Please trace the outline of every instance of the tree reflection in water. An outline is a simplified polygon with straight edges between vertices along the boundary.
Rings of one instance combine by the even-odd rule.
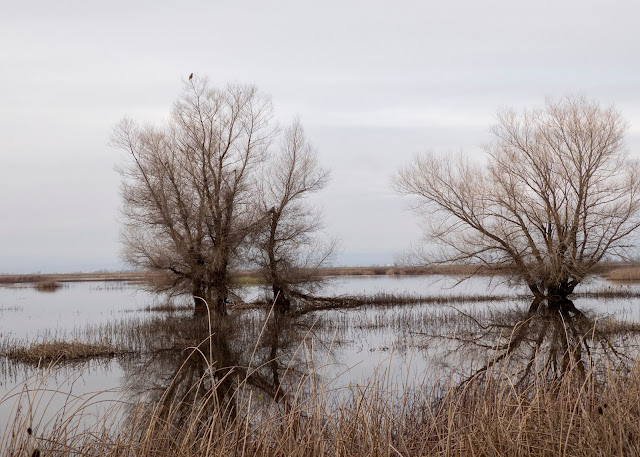
[[[247,310],[211,321],[200,317],[167,317],[149,325],[142,356],[128,362],[125,371],[130,391],[143,399],[152,422],[162,418],[178,427],[185,423],[200,430],[228,430],[245,423],[260,423],[261,414],[278,411],[290,412],[293,404],[299,405],[304,396],[313,394],[312,385],[321,385],[312,361],[322,359],[322,344],[306,344],[310,335],[318,342],[329,332],[312,326],[313,322],[327,318],[334,312],[362,316],[373,310],[350,303],[327,302],[310,304],[285,314],[269,312],[267,320],[262,310]],[[507,374],[513,385],[525,388],[538,378],[559,379],[569,372],[576,373],[581,377],[598,373],[599,367],[629,370],[635,358],[640,324],[622,321],[580,310],[568,302],[554,308],[534,302],[531,306],[506,311],[479,306],[464,310],[455,308],[447,317],[429,305],[409,308],[430,317],[421,321],[427,325],[428,331],[413,332],[396,329],[399,335],[410,333],[428,335],[430,342],[449,340],[457,356],[455,369],[462,381]],[[334,324],[357,328],[352,320],[347,318]],[[424,370],[434,370],[427,360]],[[379,305],[386,310],[394,306]]]
[[[430,341],[446,339],[453,343],[453,352],[465,354],[469,360],[486,360],[462,378],[468,380],[497,373],[510,375],[515,385],[526,385],[537,376],[543,376],[548,379],[558,379],[571,371],[582,377],[605,365],[627,371],[631,369],[636,357],[640,323],[618,320],[610,316],[600,315],[595,312],[581,312],[569,298],[550,307],[535,300],[527,310],[520,308],[504,310],[463,311],[454,307],[456,316],[452,325],[440,328],[436,331],[424,333]]]
[[[210,429],[206,421],[222,421],[223,425],[235,421],[239,410],[273,407],[287,410],[290,394],[305,395],[305,387],[316,374],[305,358],[304,341],[311,324],[302,317],[295,319],[271,311],[266,320],[255,315],[263,312],[254,312],[228,316],[210,321],[205,317],[166,317],[150,324],[153,331],[146,332],[145,350],[142,356],[127,362],[125,368],[126,383],[130,392],[149,406],[147,413],[155,417],[167,417],[172,421],[193,425],[193,414],[197,415],[202,430]]]

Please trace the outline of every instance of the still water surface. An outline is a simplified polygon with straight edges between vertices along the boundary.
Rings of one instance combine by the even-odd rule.
[[[277,335],[277,347],[253,347],[249,331],[238,330],[226,353],[235,357],[226,362],[231,366],[258,363],[268,364],[271,355],[277,352],[279,365],[271,371],[294,372],[298,365],[313,365],[326,384],[336,386],[363,383],[377,370],[385,370],[409,383],[420,383],[427,377],[438,378],[449,365],[456,364],[455,355],[447,353],[448,343],[426,343],[421,335],[434,317],[436,323],[454,311],[479,312],[489,309],[503,309],[528,306],[527,300],[518,296],[526,293],[526,289],[509,286],[505,281],[480,277],[472,278],[459,284],[457,278],[441,276],[419,277],[344,277],[330,280],[318,294],[328,296],[387,293],[432,296],[493,295],[513,297],[496,302],[463,302],[437,306],[429,305],[321,311],[304,317],[287,335]],[[83,339],[90,335],[104,335],[96,330],[110,325],[112,335],[129,322],[145,323],[160,318],[148,309],[166,303],[170,298],[146,292],[128,283],[70,283],[54,293],[41,293],[29,287],[0,287],[0,341],[3,345],[36,343],[42,341]],[[9,416],[15,405],[12,399],[43,387],[42,382],[55,394],[40,393],[41,398],[29,398],[29,403],[40,405],[42,427],[50,426],[72,394],[80,397],[92,392],[101,392],[99,398],[105,400],[122,398],[123,392],[140,394],[162,387],[161,379],[170,378],[177,365],[184,362],[180,357],[160,358],[148,349],[146,354],[86,362],[52,369],[42,378],[43,368],[11,363],[5,358],[0,359],[3,373],[0,377],[0,420]],[[594,312],[599,316],[614,316],[619,319],[640,321],[640,298],[603,299],[576,299],[576,306]],[[580,292],[600,290],[640,291],[637,285],[616,285],[597,278],[582,286]],[[247,312],[252,323],[239,329],[253,328],[263,339],[265,312]],[[247,301],[263,294],[259,287],[248,287],[242,293]],[[178,337],[162,322],[159,332],[167,331],[157,339],[168,341]],[[250,356],[240,354],[239,347],[254,348]],[[95,411],[96,419],[107,403],[98,402]],[[176,298],[177,304],[189,304],[188,298]],[[198,345],[186,336],[185,343]],[[136,338],[129,333],[127,339]],[[150,379],[157,383],[151,387]]]

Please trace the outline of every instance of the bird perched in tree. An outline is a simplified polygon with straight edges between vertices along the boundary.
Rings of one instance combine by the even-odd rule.
[[[193,76],[193,73],[191,73],[188,79],[191,80],[192,80]]]

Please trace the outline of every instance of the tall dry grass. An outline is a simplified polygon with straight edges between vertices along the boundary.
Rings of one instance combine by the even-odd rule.
[[[606,278],[611,281],[624,282],[640,282],[640,267],[636,266],[628,266],[630,267],[625,267],[614,269],[606,273]]]
[[[37,448],[42,455],[73,456],[290,456],[548,456],[640,455],[640,370],[638,366],[625,374],[610,366],[593,367],[586,376],[571,370],[558,381],[539,376],[526,386],[515,388],[507,373],[495,372],[461,386],[448,381],[436,387],[414,386],[406,379],[395,382],[393,374],[382,368],[365,383],[336,389],[317,382],[311,374],[316,368],[309,364],[310,375],[286,393],[286,400],[267,402],[241,381],[228,399],[222,401],[216,390],[226,380],[214,378],[215,367],[191,388],[202,395],[172,398],[170,386],[159,401],[130,403],[116,400],[90,428],[78,427],[99,400],[97,394],[70,399],[67,406],[54,412],[55,419],[44,425],[35,421],[33,401],[38,398],[38,390],[23,391],[1,401],[28,400],[3,435],[0,445],[1,455],[29,455]],[[207,357],[203,352],[194,351],[193,357]]]
[[[48,386],[49,370],[26,387],[0,399],[0,403],[14,404],[7,427],[0,434],[0,455],[26,455],[85,456],[193,457],[198,456],[435,456],[545,456],[640,455],[640,366],[637,362],[628,370],[622,370],[608,359],[590,359],[586,370],[569,367],[559,379],[550,377],[544,367],[544,356],[539,359],[540,367],[526,383],[517,383],[503,363],[461,385],[453,374],[435,385],[415,381],[409,373],[395,373],[383,365],[366,381],[339,387],[339,380],[322,381],[325,367],[314,359],[313,340],[303,342],[298,350],[311,355],[303,365],[293,361],[285,369],[304,373],[294,382],[281,384],[270,398],[257,373],[271,363],[260,358],[257,343],[246,366],[221,366],[214,351],[214,330],[210,320],[205,332],[210,336],[185,349],[187,356],[162,394],[104,400],[104,392],[75,396]],[[184,372],[203,365],[204,369],[184,390]],[[440,314],[438,325],[457,322],[456,314]],[[171,320],[149,326],[150,336],[158,336],[155,325],[167,326]],[[51,394],[67,398],[62,406],[49,399]],[[178,320],[168,333],[180,336]],[[265,321],[260,338],[267,337]],[[188,363],[197,358],[201,364]]]

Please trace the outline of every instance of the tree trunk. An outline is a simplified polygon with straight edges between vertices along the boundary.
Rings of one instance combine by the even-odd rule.
[[[212,287],[212,303],[214,303],[212,311],[218,316],[223,316],[227,315],[227,310],[228,296],[229,292],[227,282],[224,274],[220,274]]]
[[[573,288],[569,287],[564,283],[557,286],[549,287],[547,291],[547,297],[548,309],[551,311],[557,311],[566,317],[571,315],[578,317],[583,315],[575,306],[572,300],[567,297],[573,292]]]
[[[285,314],[290,310],[291,306],[290,298],[286,294],[284,285],[282,283],[278,269],[277,260],[275,255],[276,237],[278,222],[281,214],[273,208],[271,211],[271,219],[269,239],[266,248],[269,260],[269,271],[271,279],[273,295],[273,305],[276,312],[281,314]]]
[[[205,285],[200,281],[194,281],[193,290],[192,294],[194,302],[194,316],[203,316],[207,315],[207,308],[210,301],[210,293]]]
[[[276,312],[282,314],[286,314],[290,310],[291,306],[291,302],[284,290],[281,286],[275,284],[273,285],[274,303],[274,308]]]

